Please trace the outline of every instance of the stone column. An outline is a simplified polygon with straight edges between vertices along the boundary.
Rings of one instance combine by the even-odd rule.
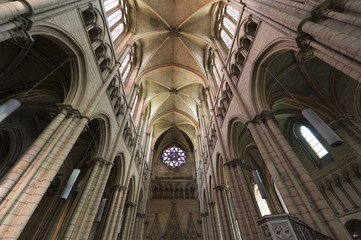
[[[291,213],[295,213],[307,223],[314,227],[325,234],[338,239],[346,239],[350,236],[331,210],[309,175],[303,166],[275,123],[275,119],[268,113],[263,113],[256,117],[254,122],[248,122],[247,126],[251,133],[269,171],[279,189],[284,200]]]
[[[117,200],[121,191],[121,185],[118,184],[111,187],[113,192],[112,195],[111,201],[108,213],[106,216],[106,222],[102,231],[102,238],[100,239],[109,239],[108,237],[109,235],[112,223],[114,223],[114,218],[116,214],[116,211],[115,211],[117,203]]]
[[[15,189],[7,196],[7,200],[3,202],[1,210],[1,218],[2,224],[0,228],[0,234],[9,239],[16,239],[22,231],[30,217],[35,210],[38,204],[66,158],[88,121],[88,118],[83,118],[79,119],[79,114],[76,111],[70,118],[70,122],[68,126],[62,134],[61,137],[51,149],[45,160],[39,167],[32,171],[28,182],[24,183],[20,182],[16,185],[20,188]],[[18,197],[13,198],[13,195],[17,195]],[[17,229],[17,231],[9,230],[10,229]],[[14,203],[13,199],[18,199]],[[29,177],[25,175],[24,178]]]
[[[90,173],[85,186],[80,193],[81,195],[71,219],[64,237],[64,239],[87,238],[90,232],[91,225],[94,220],[99,202],[95,200],[100,200],[99,195],[101,198],[102,192],[97,191],[100,186],[102,182],[106,182],[105,175],[103,170],[110,162],[100,158],[93,158],[91,162]]]
[[[25,173],[29,173],[30,167],[34,169],[34,164],[40,165],[42,163],[35,160],[38,155],[44,155],[44,151],[54,144],[59,138],[61,134],[70,123],[69,120],[65,120],[69,113],[70,109],[66,108],[62,108],[59,113],[44,130],[33,143],[21,158],[17,162],[10,172],[2,179],[0,187],[0,204],[9,192],[11,192],[15,184],[23,178]]]
[[[219,219],[222,231],[222,237],[225,239],[236,239],[232,221],[232,216],[230,212],[229,212],[227,200],[225,195],[225,191],[226,185],[222,184],[221,185],[217,185],[215,188],[216,192],[217,203],[219,211]]]
[[[124,207],[123,212],[126,207],[127,209],[127,213],[126,211],[125,219],[123,219],[121,237],[120,235],[120,239],[122,239],[126,240],[131,239],[132,222],[133,216],[134,215],[135,215],[137,203],[135,202],[127,202]]]
[[[217,215],[216,208],[215,210],[215,205],[216,205],[214,201],[209,201],[208,204],[210,218],[211,230],[213,239],[222,239],[222,234],[219,225],[219,219]]]
[[[307,35],[301,34],[296,40],[298,45],[300,49],[297,54],[297,57],[300,58],[304,57],[308,58],[313,55],[317,57],[342,72],[359,82],[361,82],[361,65],[360,63],[349,58],[313,40]]]
[[[242,237],[243,240],[252,239],[261,239],[261,233],[260,229],[257,224],[258,218],[257,212],[248,187],[242,167],[241,159],[234,159],[226,163],[226,171],[229,181],[230,186],[230,190],[232,190],[232,194],[234,201],[235,210],[238,217],[238,222]]]
[[[135,224],[136,228],[134,228],[133,240],[134,239],[139,239],[139,240],[143,239],[144,231],[144,219],[146,215],[143,213],[138,213],[140,212],[136,213],[136,222]]]
[[[338,134],[357,154],[361,156],[361,129],[358,124],[352,116],[346,116],[331,122],[330,125],[333,130]]]
[[[97,182],[91,195],[92,200],[91,200],[89,206],[88,204],[87,214],[85,217],[86,221],[81,222],[84,223],[82,226],[83,231],[81,236],[80,237],[84,238],[88,238],[97,213],[101,202],[103,193],[105,188],[113,165],[110,161],[102,159],[100,167],[101,167],[99,175],[98,181],[94,181]]]
[[[117,232],[118,229],[120,224],[121,214],[123,210],[121,206],[122,200],[126,194],[124,190],[128,189],[123,186],[119,185],[115,185],[114,187],[113,185],[114,193],[109,211],[109,216],[108,214],[106,222],[102,235],[102,240],[115,239],[116,239],[118,233]]]

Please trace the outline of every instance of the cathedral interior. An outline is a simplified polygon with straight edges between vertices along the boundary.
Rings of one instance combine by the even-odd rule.
[[[7,240],[69,239],[176,240],[332,240],[361,239],[361,1],[357,0],[44,0],[0,0],[0,237]]]

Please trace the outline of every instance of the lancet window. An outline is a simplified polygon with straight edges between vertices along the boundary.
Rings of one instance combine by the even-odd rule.
[[[120,38],[127,28],[127,17],[129,9],[128,8],[127,3],[123,0],[105,0],[104,3],[104,9],[106,13],[108,25],[113,43],[116,43]]]
[[[231,48],[233,38],[235,34],[237,26],[240,16],[240,12],[231,6],[229,5],[224,5],[220,10],[218,16],[218,24],[217,26],[219,34],[220,39],[222,39],[223,43],[229,48]]]
[[[315,136],[310,130],[310,129],[303,125],[302,124],[299,128],[301,134],[304,139],[317,155],[320,159],[321,158],[327,154],[328,152]]]

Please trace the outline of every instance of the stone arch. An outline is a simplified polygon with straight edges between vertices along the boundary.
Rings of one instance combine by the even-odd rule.
[[[350,219],[344,225],[347,230],[354,239],[358,239],[361,235],[361,220],[359,219]]]
[[[72,105],[75,109],[79,108],[82,104],[85,94],[87,88],[86,79],[86,74],[87,70],[85,61],[85,57],[82,49],[74,39],[67,33],[63,31],[59,30],[59,27],[49,23],[45,24],[35,24],[32,28],[30,32],[32,36],[38,35],[46,37],[52,40],[58,44],[64,51],[68,53],[70,59],[69,62],[71,66],[71,73],[70,80],[71,84],[67,95],[62,104],[68,104]]]
[[[0,177],[3,177],[24,153],[27,148],[37,139],[40,134],[49,124],[59,111],[58,109],[59,105],[66,105],[73,104],[77,101],[82,99],[82,93],[85,89],[85,86],[81,86],[83,81],[82,71],[85,71],[85,64],[82,52],[77,44],[65,33],[58,30],[55,30],[53,26],[45,26],[35,25],[30,33],[33,39],[12,39],[0,43],[0,47],[3,57],[0,62],[0,67],[1,71],[0,78],[1,83],[0,90],[0,104],[9,99],[15,98],[21,101],[21,106],[0,124],[0,134],[8,145],[2,147],[0,158]]]
[[[251,73],[251,79],[250,83],[251,95],[254,111],[258,112],[270,110],[266,100],[265,95],[266,84],[265,79],[265,74],[263,66],[269,61],[271,56],[275,57],[279,54],[285,51],[294,50],[298,50],[298,48],[293,40],[289,39],[285,39],[283,40],[279,40],[269,44],[269,46],[265,48],[265,50],[259,53],[255,60],[254,66]]]

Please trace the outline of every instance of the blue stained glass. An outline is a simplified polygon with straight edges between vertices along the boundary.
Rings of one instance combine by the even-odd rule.
[[[163,163],[167,166],[171,168],[176,168],[182,166],[186,161],[186,155],[185,151],[181,148],[176,146],[172,146],[163,150],[162,156],[161,158]]]

